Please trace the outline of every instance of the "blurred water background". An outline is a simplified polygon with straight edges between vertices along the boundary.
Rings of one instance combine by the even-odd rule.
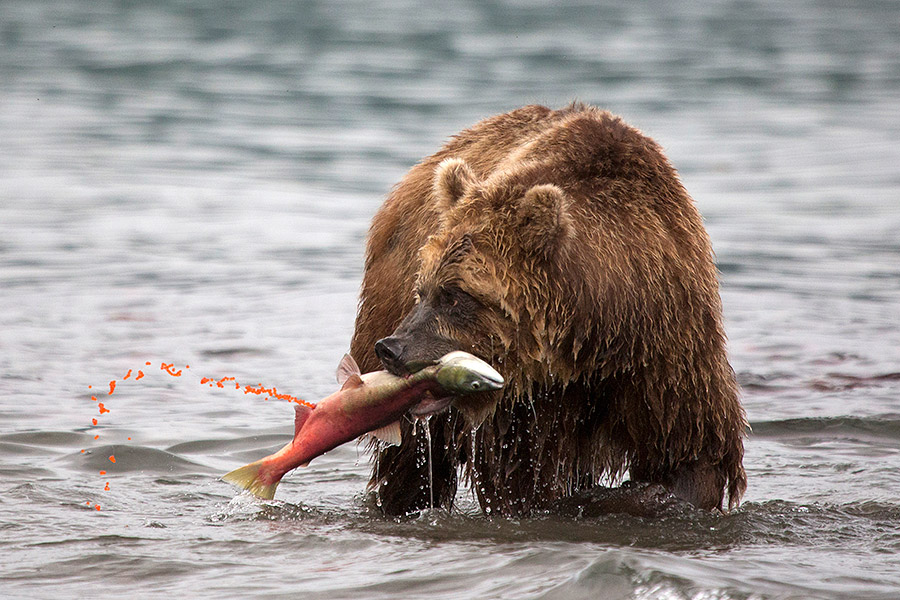
[[[246,2],[167,0],[9,0],[0,8],[0,596],[36,598],[115,597],[516,598],[897,598],[900,588],[900,5],[891,0],[628,2],[448,1]],[[393,182],[453,133],[479,119],[532,102],[559,107],[576,98],[612,110],[662,143],[703,213],[718,257],[731,355],[753,431],[747,443],[748,492],[740,509],[723,518],[652,520],[630,518],[506,520],[481,516],[464,494],[458,510],[396,521],[379,517],[362,500],[369,460],[351,443],[286,480],[272,504],[241,498],[217,476],[279,447],[291,434],[291,406],[200,384],[200,377],[229,377],[315,400],[335,390],[333,371],[350,341],[368,223]],[[163,362],[185,371],[179,379],[160,369]],[[111,411],[100,415],[93,394]]]

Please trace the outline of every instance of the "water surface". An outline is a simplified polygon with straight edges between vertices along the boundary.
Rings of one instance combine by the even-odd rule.
[[[892,2],[543,3],[539,2],[252,2],[24,1],[0,3],[0,478],[0,593],[12,597],[151,596],[373,598],[893,598],[900,594],[900,175],[900,6]],[[401,522],[382,518],[362,500],[369,460],[351,443],[285,480],[272,504],[240,497],[217,476],[279,447],[290,436],[292,408],[284,403],[199,384],[201,377],[229,377],[315,400],[334,390],[334,369],[350,341],[368,223],[393,182],[450,135],[484,117],[534,102],[560,107],[577,98],[619,113],[663,144],[704,215],[718,258],[731,355],[753,430],[745,459],[750,484],[742,508],[724,517],[505,520],[481,516],[466,493],[453,513],[431,512]],[[179,379],[159,369],[163,362],[185,370]],[[111,412],[99,415],[95,394]]]

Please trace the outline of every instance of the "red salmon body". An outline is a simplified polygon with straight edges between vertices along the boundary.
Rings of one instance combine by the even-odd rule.
[[[406,377],[400,377],[383,370],[361,375],[355,361],[346,354],[338,370],[338,378],[343,384],[341,389],[327,397],[311,408],[304,405],[296,405],[294,439],[276,453],[226,474],[223,478],[263,498],[272,499],[278,484],[286,473],[343,444],[370,432],[393,443],[399,443],[399,420],[414,407],[419,415],[447,406],[453,396],[500,389],[504,383],[501,375],[485,362],[465,352],[450,352],[433,365],[427,366]]]
[[[366,402],[365,393],[373,391],[361,381],[348,389],[347,384],[340,390],[322,400],[313,408],[303,405],[296,405],[295,435],[293,440],[276,453],[263,459],[258,478],[266,485],[277,484],[286,473],[299,466],[305,466],[313,459],[345,443],[398,420],[429,391],[437,391],[438,386],[433,381],[423,381],[412,384],[379,403]]]
[[[246,489],[263,498],[272,499],[277,486],[286,473],[339,446],[372,431],[396,422],[428,393],[441,394],[441,388],[426,369],[408,378],[397,377],[384,371],[373,372],[362,376],[348,354],[339,369],[339,378],[343,372],[347,376],[341,389],[322,400],[313,408],[303,405],[296,405],[294,439],[276,453],[227,474],[223,479]]]

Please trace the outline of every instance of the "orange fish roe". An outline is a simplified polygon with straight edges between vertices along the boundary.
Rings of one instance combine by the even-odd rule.
[[[175,372],[172,370],[174,367],[174,363],[169,364],[163,363],[161,365],[161,370],[165,370],[169,375],[176,377],[180,377],[182,374],[182,369]]]
[[[312,408],[316,405],[287,394],[278,393],[277,388],[266,388],[260,383],[258,388],[254,388],[248,385],[244,387],[244,394],[266,395],[268,397],[273,397],[277,399],[293,402]]]
[[[201,377],[200,384],[224,389],[233,383],[235,390],[243,390],[243,394],[252,394],[265,397],[266,402],[271,398],[292,402],[314,408],[314,404],[284,393],[279,393],[276,387],[268,388],[261,383],[254,387],[249,385],[243,386],[236,381],[235,377],[223,377],[217,380],[210,377]],[[175,363],[169,363],[161,362],[160,369],[173,377],[181,377],[184,372],[180,369],[175,370]],[[133,369],[129,369],[122,379],[137,381],[143,378],[146,374],[141,370],[137,370],[137,375],[132,379]],[[92,395],[91,399],[98,403],[98,409],[101,415],[111,412],[104,403],[98,401],[97,397]],[[112,395],[116,391],[117,381],[112,379],[109,383],[109,390],[108,395]],[[116,455],[111,455],[107,457],[111,463],[116,463]],[[110,491],[110,481],[105,481],[104,491]],[[91,418],[92,426],[96,426],[100,423],[97,418]],[[102,510],[99,504],[93,504],[94,508],[98,511]],[[98,473],[104,477],[108,472],[104,470]],[[151,366],[152,362],[146,361],[145,366]],[[93,440],[98,440],[101,435],[95,435]],[[190,369],[190,365],[185,365],[183,369]],[[91,506],[92,502],[87,500],[86,505]],[[81,449],[82,454],[86,453],[87,449]],[[132,441],[132,437],[127,437],[128,441]],[[92,385],[87,387],[92,390]]]
[[[251,394],[267,396],[266,401],[270,398],[274,398],[313,407],[315,405],[288,394],[279,393],[276,388],[267,388],[261,383],[256,387],[248,385],[243,387],[244,394]],[[234,389],[241,390],[242,388],[241,384],[236,381],[234,377],[229,377],[225,376],[216,381],[214,378],[204,377],[200,378],[200,384],[223,389],[226,387],[226,382],[234,382]]]

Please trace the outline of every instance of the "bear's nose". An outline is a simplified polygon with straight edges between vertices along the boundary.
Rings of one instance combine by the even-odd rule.
[[[396,337],[387,337],[377,341],[374,348],[377,356],[385,366],[397,365],[401,363],[400,359],[404,350],[404,345],[400,339]]]

